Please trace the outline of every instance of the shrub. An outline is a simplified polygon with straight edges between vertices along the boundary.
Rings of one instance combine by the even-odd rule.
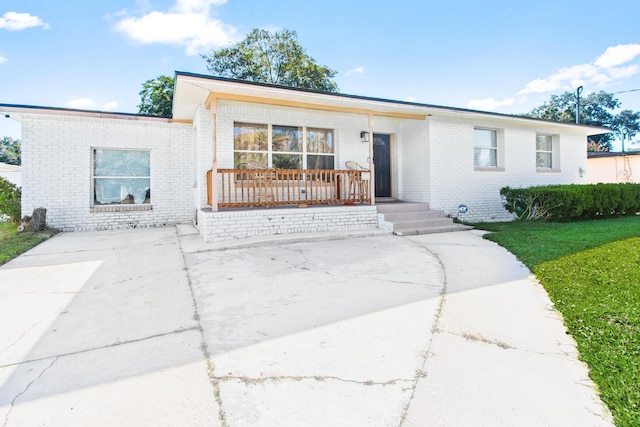
[[[558,221],[563,221],[640,214],[640,184],[625,183],[620,184],[564,185],[519,188],[503,187],[500,192],[505,202],[505,209],[516,215],[518,219],[527,220],[536,219]]]
[[[9,217],[10,221],[15,222],[19,221],[21,217],[21,189],[14,184],[2,177],[0,177],[0,215],[5,215]]]

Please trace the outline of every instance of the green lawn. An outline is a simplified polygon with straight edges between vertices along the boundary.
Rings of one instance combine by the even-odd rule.
[[[581,359],[589,365],[592,378],[599,388],[603,400],[610,408],[617,426],[640,426],[640,216],[622,218],[566,223],[515,222],[511,223],[477,224],[477,228],[493,231],[487,238],[500,244],[513,253],[532,270],[545,288],[556,307],[563,314],[568,331],[576,340]]]
[[[51,237],[56,232],[52,230],[48,230],[41,232],[18,232],[17,229],[18,224],[9,222],[0,222],[0,265],[5,263]]]

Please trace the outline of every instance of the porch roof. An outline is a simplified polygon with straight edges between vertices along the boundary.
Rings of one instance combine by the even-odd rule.
[[[205,105],[210,95],[218,99],[225,99],[293,107],[402,118],[409,119],[424,120],[429,116],[450,116],[474,118],[488,118],[505,122],[517,122],[528,125],[570,129],[589,135],[594,135],[610,132],[609,128],[572,124],[507,114],[411,102],[337,93],[323,92],[227,78],[176,71],[173,104],[173,119],[179,121],[191,121],[198,105]]]

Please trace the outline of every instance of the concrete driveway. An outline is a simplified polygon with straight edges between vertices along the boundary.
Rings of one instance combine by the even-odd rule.
[[[543,290],[512,255],[469,231],[405,238],[377,232],[366,236],[345,233],[271,237],[218,244],[204,244],[191,226],[112,232],[62,233],[0,268],[0,424],[4,426],[45,425],[369,426],[478,425],[611,425],[610,416],[601,403],[568,335]]]

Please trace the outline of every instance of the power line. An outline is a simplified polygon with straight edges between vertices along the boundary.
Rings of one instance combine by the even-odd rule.
[[[627,90],[618,92],[614,92],[611,94],[617,94],[631,92],[640,91],[640,89],[631,89],[633,90]]]

